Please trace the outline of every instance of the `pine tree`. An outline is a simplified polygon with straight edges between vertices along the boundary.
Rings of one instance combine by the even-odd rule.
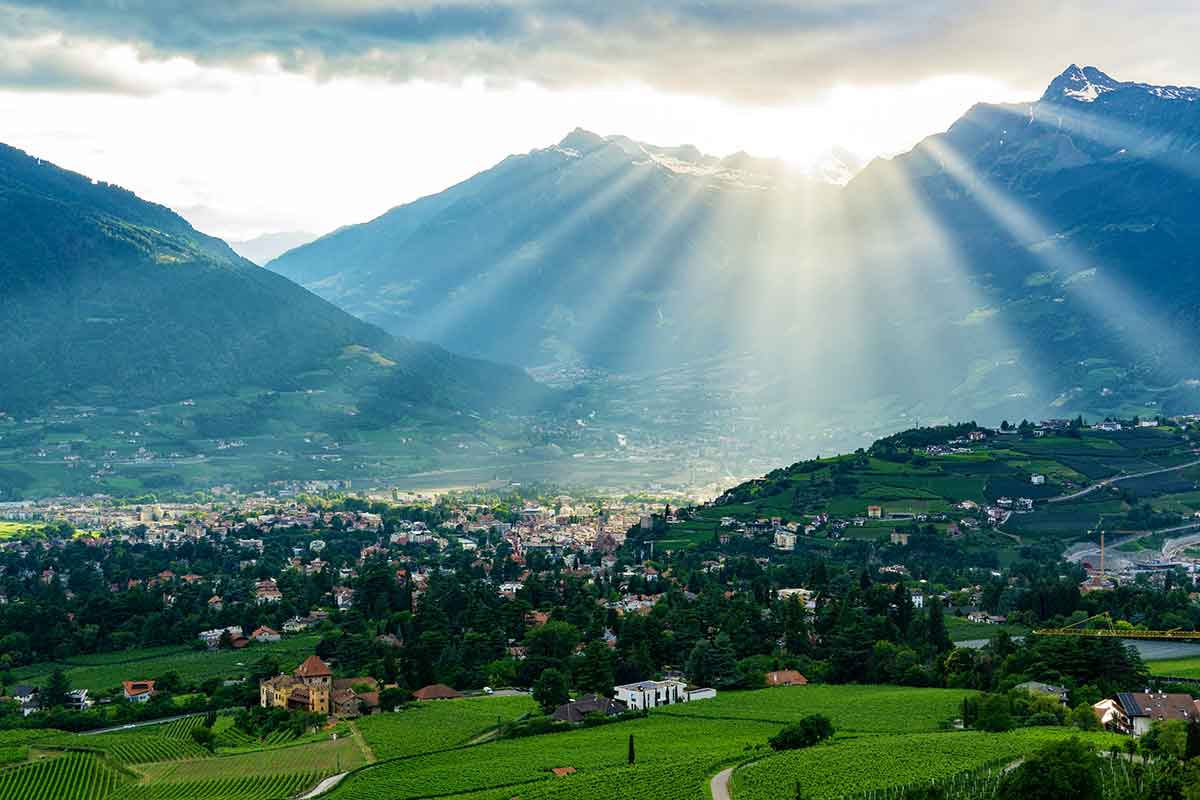
[[[635,765],[635,755],[634,738],[632,734],[630,734],[628,744],[628,765]]]

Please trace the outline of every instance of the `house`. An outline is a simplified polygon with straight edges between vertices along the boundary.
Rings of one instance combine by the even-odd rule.
[[[269,603],[275,603],[282,600],[282,593],[277,586],[273,579],[260,580],[256,585],[255,594],[256,604],[261,605]]]
[[[1044,475],[1040,474],[1033,474],[1030,479],[1032,485],[1044,485],[1046,479]]]
[[[156,681],[150,680],[141,680],[137,681],[123,681],[123,693],[126,700],[132,702],[137,702],[141,703],[148,702],[155,693],[154,685]]]
[[[241,626],[228,626],[223,628],[217,628],[205,631],[198,634],[198,638],[205,642],[209,649],[217,649],[224,634],[228,633],[231,640],[239,638],[244,636],[243,630]]]
[[[218,595],[214,595],[210,597],[207,604],[210,609],[214,611],[221,611],[223,607],[223,599]]]
[[[766,673],[765,678],[765,683],[768,687],[800,685],[806,685],[808,682],[807,678],[798,671],[794,670],[779,670]]]
[[[276,642],[281,640],[281,634],[266,626],[260,626],[252,632],[250,638],[255,641],[268,642]]]
[[[907,546],[909,543],[910,534],[908,532],[904,532],[893,530],[890,535],[890,543],[896,545]]]
[[[617,716],[629,710],[625,703],[605,697],[593,694],[585,694],[579,698],[559,706],[553,712],[554,719],[573,724],[581,723],[585,717],[591,714],[599,714],[605,716]]]
[[[782,529],[775,532],[774,537],[773,547],[778,550],[785,551],[794,551],[796,546],[797,535],[793,532]]]
[[[883,514],[883,510],[881,506],[877,505],[869,505],[867,508],[867,515],[869,519],[881,519]]]
[[[11,696],[19,705],[23,716],[28,716],[40,710],[40,701],[38,695],[39,691],[38,687],[27,685],[17,685],[12,688]]]
[[[93,700],[89,698],[89,690],[85,689],[76,689],[68,692],[65,707],[70,710],[79,711],[83,711],[89,709],[94,704]]]
[[[623,703],[629,708],[643,710],[659,706],[674,704],[715,697],[715,690],[705,688],[689,690],[683,681],[671,679],[660,681],[643,681],[614,687],[615,699]]]
[[[1027,681],[1017,685],[1016,684],[1015,689],[1023,690],[1033,694],[1050,695],[1056,697],[1063,705],[1067,705],[1069,693],[1065,687],[1045,683],[1037,681]]]
[[[281,674],[260,682],[260,705],[265,708],[276,707],[329,715],[331,711],[332,671],[317,655],[311,655],[293,671],[292,675]]]
[[[434,700],[459,699],[463,697],[461,693],[443,684],[433,684],[421,688],[413,692],[413,698],[417,700]]]
[[[1106,705],[1103,710],[1109,717],[1108,726],[1124,733],[1140,736],[1148,732],[1153,722],[1176,720],[1188,722],[1200,718],[1200,703],[1187,694],[1172,694],[1143,692],[1139,693],[1118,693],[1112,705]],[[1100,717],[1102,710],[1097,707],[1104,705],[1103,701],[1092,707]]]
[[[336,607],[340,610],[347,610],[352,608],[355,594],[355,590],[347,587],[334,587],[334,594]]]

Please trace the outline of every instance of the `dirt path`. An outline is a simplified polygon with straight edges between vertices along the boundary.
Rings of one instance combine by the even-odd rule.
[[[716,774],[710,781],[710,787],[712,800],[731,800],[729,785],[734,768],[730,767],[723,770]]]
[[[349,725],[353,739],[366,759],[367,763],[374,763],[377,759],[373,751],[365,740],[357,726],[352,720]]]
[[[310,800],[328,791],[338,784],[348,773],[340,773],[324,779],[308,792],[298,797],[297,800]]]

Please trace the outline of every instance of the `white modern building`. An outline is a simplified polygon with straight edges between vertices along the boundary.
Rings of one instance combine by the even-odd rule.
[[[628,708],[644,710],[660,706],[688,702],[694,700],[710,699],[716,696],[715,689],[703,688],[689,690],[684,682],[674,679],[659,681],[643,681],[614,687],[614,699],[625,703]]]

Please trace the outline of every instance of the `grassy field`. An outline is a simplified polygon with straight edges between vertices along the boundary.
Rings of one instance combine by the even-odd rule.
[[[44,526],[40,523],[32,522],[24,522],[0,520],[0,540],[11,538],[32,530],[35,531],[39,530]]]
[[[60,668],[64,670],[72,687],[98,692],[119,687],[123,680],[148,679],[172,671],[177,672],[186,684],[196,684],[212,678],[237,679],[247,674],[250,665],[267,654],[277,657],[285,671],[293,668],[312,652],[320,637],[307,635],[270,643],[255,643],[243,650],[197,651],[188,646],[177,646],[137,649],[116,653],[68,658],[61,662],[44,662],[12,670],[15,682],[27,682],[43,686],[53,669]]]
[[[1200,655],[1195,657],[1147,661],[1146,665],[1152,675],[1200,679]]]

